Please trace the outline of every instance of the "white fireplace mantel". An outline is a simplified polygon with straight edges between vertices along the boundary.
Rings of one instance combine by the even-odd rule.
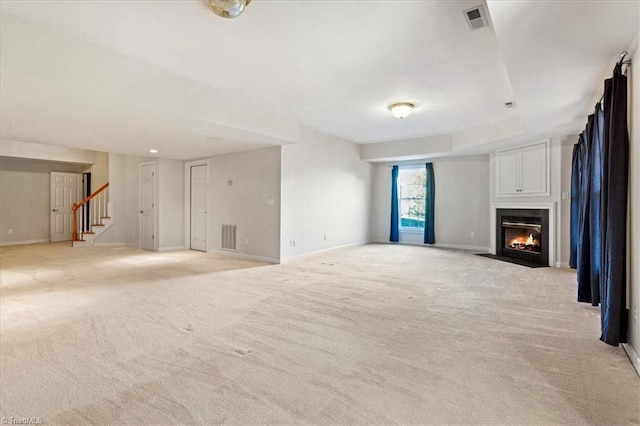
[[[549,210],[549,230],[548,234],[549,238],[549,266],[553,266],[556,265],[556,202],[550,202],[546,203],[542,202],[497,202],[491,203],[490,222],[490,253],[496,254],[497,249],[496,244],[496,213],[497,209],[544,209]]]

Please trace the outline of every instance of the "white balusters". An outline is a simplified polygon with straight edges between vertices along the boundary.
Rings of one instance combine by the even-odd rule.
[[[72,237],[76,242],[76,239],[84,240],[84,234],[96,232],[91,225],[102,225],[102,217],[108,217],[108,182],[97,191],[77,205],[76,210],[73,214],[75,225]]]

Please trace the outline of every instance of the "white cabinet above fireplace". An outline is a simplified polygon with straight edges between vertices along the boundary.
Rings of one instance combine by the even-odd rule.
[[[511,149],[500,150],[496,152],[496,197],[527,196],[549,196],[549,140]]]

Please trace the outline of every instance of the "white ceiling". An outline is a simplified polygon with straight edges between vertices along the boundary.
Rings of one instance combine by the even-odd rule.
[[[299,123],[362,144],[419,139],[428,145],[430,138],[450,137],[450,152],[485,152],[496,144],[579,132],[620,50],[628,48],[638,33],[638,1],[558,1],[554,2],[488,1],[493,27],[470,31],[461,11],[482,3],[478,1],[294,1],[254,0],[241,17],[227,21],[211,13],[202,1],[155,2],[141,1],[99,2],[1,1],[1,138],[141,155],[156,147],[163,157],[184,159],[297,142]],[[401,121],[390,116],[385,106],[395,101],[410,101],[418,105],[413,115]],[[516,101],[516,110],[504,110],[504,101]]]

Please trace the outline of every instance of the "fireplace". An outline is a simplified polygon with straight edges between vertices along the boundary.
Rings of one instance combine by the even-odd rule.
[[[513,259],[525,264],[548,265],[549,259],[549,209],[496,209],[496,255]]]

